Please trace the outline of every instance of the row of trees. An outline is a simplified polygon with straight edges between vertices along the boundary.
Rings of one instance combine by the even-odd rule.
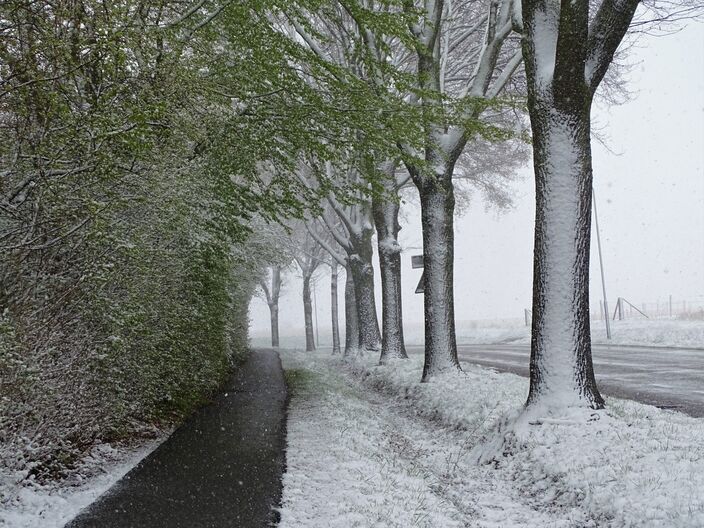
[[[557,2],[541,0],[479,2],[475,0],[399,2],[366,0],[361,2],[326,2],[315,9],[296,3],[281,11],[282,31],[305,45],[318,59],[357,75],[372,87],[381,104],[395,97],[403,101],[405,121],[413,132],[391,137],[391,150],[368,150],[347,144],[333,163],[302,158],[294,174],[309,189],[323,192],[322,201],[305,226],[309,234],[332,260],[345,268],[354,288],[347,288],[347,355],[361,349],[380,353],[380,362],[406,357],[403,341],[400,280],[399,209],[401,190],[413,183],[420,199],[425,268],[425,359],[423,382],[444,371],[460,370],[455,339],[453,292],[453,220],[457,179],[469,177],[475,184],[490,189],[522,161],[521,145],[529,122],[536,182],[536,208],[533,317],[529,403],[603,408],[604,402],[596,386],[592,366],[588,303],[592,183],[590,114],[594,98],[601,93],[608,101],[622,88],[616,54],[630,28],[655,27],[664,22],[702,14],[697,4],[644,4],[637,0]],[[382,285],[382,330],[380,334],[374,302],[372,234],[376,230]],[[351,186],[357,190],[355,197],[340,193]]]
[[[301,158],[328,161],[353,140],[363,148],[382,142],[365,117],[380,110],[370,88],[348,73],[321,62],[307,47],[293,43],[274,21],[278,2],[52,0],[31,2],[7,0],[0,5],[0,462],[26,477],[49,478],[64,475],[96,442],[117,440],[151,432],[151,425],[179,421],[223,382],[247,345],[247,306],[263,267],[277,258],[275,249],[255,235],[261,225],[286,217],[301,217],[318,192],[289,177]]]

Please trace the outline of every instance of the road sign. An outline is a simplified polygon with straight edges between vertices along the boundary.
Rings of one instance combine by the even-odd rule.
[[[423,255],[413,255],[412,258],[412,268],[416,269],[424,267]],[[420,279],[415,291],[416,294],[420,293],[424,293],[424,271]]]

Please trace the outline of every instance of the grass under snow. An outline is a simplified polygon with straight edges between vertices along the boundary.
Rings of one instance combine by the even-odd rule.
[[[608,411],[564,416],[525,416],[518,413],[527,394],[527,379],[466,365],[464,375],[449,375],[420,385],[422,358],[416,357],[387,366],[377,366],[374,357],[346,364],[324,352],[312,354],[288,351],[281,353],[293,392],[289,410],[287,471],[284,477],[282,528],[329,527],[654,527],[704,527],[704,420],[629,401],[608,399]]]

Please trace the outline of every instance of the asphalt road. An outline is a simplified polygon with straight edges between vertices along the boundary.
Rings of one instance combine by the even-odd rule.
[[[278,354],[268,350],[259,350],[252,353],[213,403],[200,409],[162,444],[64,528],[257,528],[275,525],[278,520],[275,509],[281,502],[281,476],[284,468],[286,387]]]
[[[634,400],[663,408],[671,408],[696,417],[704,417],[704,349],[695,349],[606,345],[594,345],[592,353],[596,378],[601,391],[605,395]],[[458,353],[461,361],[473,363],[528,377],[530,347],[526,345],[497,344],[493,345],[458,345]]]

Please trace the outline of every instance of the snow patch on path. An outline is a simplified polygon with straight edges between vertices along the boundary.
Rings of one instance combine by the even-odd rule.
[[[17,528],[60,528],[107,490],[167,438],[167,433],[157,439],[148,442],[138,447],[124,447],[116,448],[106,444],[96,446],[86,458],[80,462],[81,470],[71,477],[71,482],[61,481],[44,485],[27,479],[25,474],[11,474],[0,471],[0,527]],[[91,475],[87,477],[81,475]]]

